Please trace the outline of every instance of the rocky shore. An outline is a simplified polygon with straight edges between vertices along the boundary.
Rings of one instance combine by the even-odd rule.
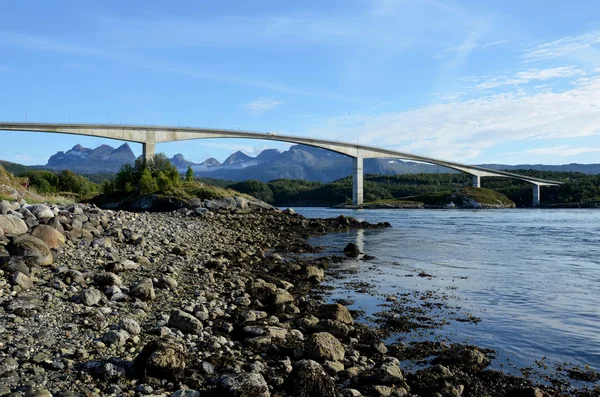
[[[0,396],[233,396],[237,397],[282,396],[562,396],[557,387],[536,386],[528,380],[485,369],[490,361],[490,353],[475,347],[432,342],[419,345],[386,345],[384,332],[356,321],[356,315],[340,304],[327,304],[314,294],[332,264],[341,262],[344,257],[318,257],[306,260],[299,254],[316,251],[306,241],[309,236],[357,228],[384,228],[390,224],[369,224],[345,217],[324,220],[308,219],[286,210],[242,214],[184,209],[168,213],[132,213],[79,205],[62,208],[0,201]],[[411,373],[402,368],[401,360],[416,359],[430,363]],[[358,254],[349,247],[346,254]]]

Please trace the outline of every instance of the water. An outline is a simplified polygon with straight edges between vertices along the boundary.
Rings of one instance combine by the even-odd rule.
[[[518,367],[532,366],[534,360],[548,357],[552,363],[567,362],[600,370],[600,211],[587,209],[551,210],[524,209],[471,211],[462,210],[343,210],[317,208],[298,208],[297,212],[308,217],[330,217],[342,214],[371,222],[388,221],[393,225],[391,229],[349,232],[315,238],[310,242],[338,252],[349,242],[356,242],[364,253],[377,257],[374,261],[349,263],[361,270],[356,277],[375,284],[379,295],[357,294],[345,289],[340,282],[331,281],[337,288],[332,297],[350,297],[356,299],[355,306],[371,314],[381,310],[382,295],[402,292],[435,290],[449,293],[451,301],[483,320],[477,324],[456,323],[434,332],[452,341],[465,342],[497,350],[499,359],[509,358]],[[412,277],[421,271],[431,274],[433,278]]]

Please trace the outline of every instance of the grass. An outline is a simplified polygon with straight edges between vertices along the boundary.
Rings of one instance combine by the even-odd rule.
[[[399,199],[384,199],[372,201],[370,201],[366,204],[378,204],[399,205],[416,205],[423,204],[423,202],[419,201],[411,200],[407,198],[406,199],[402,198],[397,198]]]
[[[208,185],[197,181],[191,182],[182,182],[180,186],[170,188],[166,190],[149,193],[149,195],[155,195],[161,198],[173,198],[185,201],[196,198],[202,200],[209,200],[228,197],[240,196],[249,199],[254,200],[255,198],[246,194],[241,193],[231,189]],[[143,195],[133,192],[129,193],[121,192],[115,192],[108,194],[100,194],[93,197],[87,197],[82,200],[87,201],[104,204],[117,201],[131,202]]]
[[[372,201],[367,204],[395,204],[399,205],[406,204],[421,204],[437,206],[443,206],[452,202],[457,205],[462,205],[466,199],[473,200],[485,205],[511,205],[512,201],[502,194],[490,189],[482,188],[466,187],[454,192],[449,190],[402,198],[394,199]]]
[[[502,194],[490,189],[480,188],[466,187],[461,190],[461,193],[463,193],[467,196],[472,198],[476,201],[482,204],[499,204],[508,205],[512,204],[512,201]]]

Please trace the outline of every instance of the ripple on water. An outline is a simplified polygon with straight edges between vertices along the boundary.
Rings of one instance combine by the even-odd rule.
[[[520,366],[532,365],[533,360],[546,356],[558,362],[565,361],[600,368],[600,335],[597,331],[600,323],[600,227],[600,211],[583,209],[569,210],[504,210],[482,211],[374,210],[364,211],[300,208],[296,211],[308,217],[328,217],[342,214],[373,222],[388,221],[394,228],[374,231],[344,233],[316,238],[316,244],[331,247],[331,251],[339,251],[348,242],[356,242],[377,259],[366,264],[360,262],[357,266],[381,294],[391,294],[402,291],[452,290],[451,303],[465,307],[483,320],[476,325],[459,323],[445,328],[442,332],[457,341],[467,338],[474,343],[498,350],[500,355],[507,355]],[[380,310],[381,297],[356,295],[356,305],[370,314]],[[416,277],[420,270],[434,277]],[[349,293],[340,288],[339,296],[347,297]],[[366,270],[374,264],[376,270]]]

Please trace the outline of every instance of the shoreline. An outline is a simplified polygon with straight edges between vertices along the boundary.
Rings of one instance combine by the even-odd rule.
[[[10,261],[4,258],[0,305],[6,311],[0,321],[0,395],[68,396],[73,395],[257,396],[422,395],[527,395],[561,395],[558,391],[486,368],[491,352],[469,345],[422,345],[417,348],[386,345],[382,331],[358,322],[346,307],[339,304],[322,304],[323,281],[326,275],[335,277],[335,264],[345,260],[337,255],[301,260],[299,254],[318,251],[307,242],[308,237],[351,229],[388,227],[384,224],[372,225],[342,216],[325,220],[305,218],[290,211],[242,214],[195,213],[186,210],[175,213],[134,213],[107,211],[91,207],[75,206],[52,210],[52,218],[35,217],[38,222],[64,231],[65,245],[50,251],[52,258],[35,255],[10,255]],[[430,367],[411,372],[399,365],[400,360],[425,354],[437,357]],[[383,319],[389,328],[400,329],[413,319],[392,313]],[[14,272],[29,272],[29,285],[25,279],[15,280]],[[5,238],[14,253],[15,238]],[[405,306],[401,301],[395,303],[399,311]]]

